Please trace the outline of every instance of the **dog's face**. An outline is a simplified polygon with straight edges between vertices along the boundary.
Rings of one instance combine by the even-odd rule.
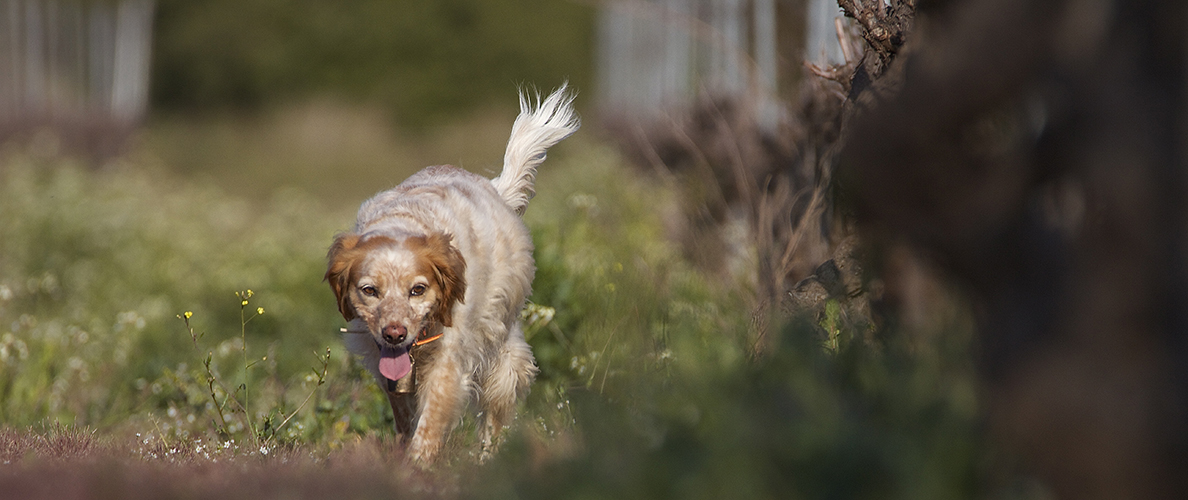
[[[399,240],[384,236],[361,237],[353,234],[338,235],[328,254],[328,269],[325,277],[335,294],[340,312],[347,321],[362,319],[378,345],[406,350],[415,340],[420,332],[427,329],[435,322],[447,327],[452,326],[452,308],[461,301],[465,290],[464,272],[465,263],[460,253],[451,243],[451,237],[441,232],[424,236],[409,236]]]

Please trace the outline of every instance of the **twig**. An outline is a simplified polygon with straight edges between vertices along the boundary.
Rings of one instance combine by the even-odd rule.
[[[308,402],[316,392],[316,389],[324,384],[326,379],[331,352],[330,347],[327,347],[325,356],[317,356],[322,363],[322,370],[320,374],[315,368],[314,373],[318,378],[317,384],[309,393],[300,405],[281,422],[273,431],[273,436],[280,432],[287,424]]]

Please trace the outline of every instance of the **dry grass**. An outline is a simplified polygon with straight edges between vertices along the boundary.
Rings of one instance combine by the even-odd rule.
[[[6,498],[87,500],[139,498],[240,499],[279,498],[293,499],[352,498],[412,498],[452,496],[458,489],[446,480],[448,475],[428,473],[403,465],[393,442],[364,438],[333,454],[323,454],[300,447],[276,450],[268,454],[236,452],[211,452],[219,444],[196,441],[170,444],[151,438],[131,442],[111,437],[98,437],[95,432],[56,425],[42,429],[0,430],[0,490]]]

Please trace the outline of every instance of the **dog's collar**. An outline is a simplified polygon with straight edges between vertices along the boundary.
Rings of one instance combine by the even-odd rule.
[[[421,338],[430,330],[428,325],[418,333],[417,338],[409,348],[410,363],[412,364],[412,369],[409,375],[398,381],[388,379],[382,386],[389,395],[410,394],[415,392],[416,388],[415,377],[416,379],[417,366],[415,359],[412,355],[411,348],[424,345],[440,339],[444,335],[444,331],[433,336],[425,338]],[[344,333],[370,333],[367,330],[361,331],[350,330],[346,328],[339,329]]]
[[[432,342],[441,338],[444,334],[444,332],[438,334],[431,337],[425,338],[420,338],[429,331],[427,327],[418,333],[418,338],[414,342],[411,347],[415,347],[423,345]]]
[[[416,347],[438,340],[443,337],[444,331],[431,337],[421,338],[428,333],[429,327],[427,326],[418,333],[417,338],[410,347]],[[359,334],[370,333],[370,330],[352,330],[345,328],[340,328],[340,332],[345,333],[352,333]]]

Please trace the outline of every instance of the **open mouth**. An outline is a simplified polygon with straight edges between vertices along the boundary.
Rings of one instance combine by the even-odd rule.
[[[408,351],[414,346],[434,340],[441,335],[427,339],[422,339],[427,331],[429,325],[424,325],[409,345],[393,345],[376,339],[376,344],[380,351],[379,370],[382,375],[389,380],[394,381],[400,380],[409,374],[412,368],[412,361]]]
[[[411,370],[411,361],[407,347],[394,347],[380,344],[379,372],[386,378],[393,381],[401,379],[409,374]]]

